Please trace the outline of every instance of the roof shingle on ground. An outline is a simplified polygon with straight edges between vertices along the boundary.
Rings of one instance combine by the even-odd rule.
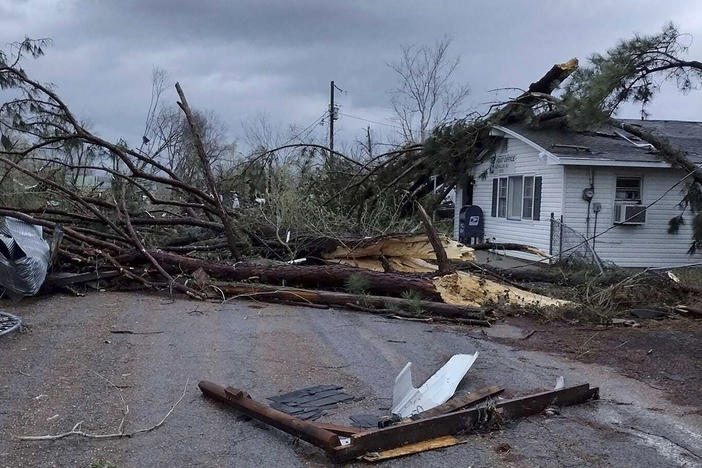
[[[526,124],[509,124],[507,128],[527,138],[558,157],[610,161],[619,161],[652,163],[664,161],[640,139],[628,133],[611,127],[593,131],[575,131],[558,128],[536,128]],[[642,120],[622,119],[622,121],[632,125],[639,125],[659,136],[666,137],[675,145],[686,151],[689,159],[697,164],[702,163],[702,122],[694,122],[663,120]],[[616,133],[625,134],[632,142],[627,141]]]

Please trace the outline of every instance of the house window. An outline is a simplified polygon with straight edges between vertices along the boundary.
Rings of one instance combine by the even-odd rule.
[[[497,217],[506,217],[507,209],[507,197],[508,193],[507,182],[508,178],[499,178],[498,198],[498,202]]]
[[[625,202],[633,204],[641,204],[642,200],[641,193],[642,181],[640,177],[617,177],[616,182],[615,200],[618,202]]]
[[[522,219],[530,220],[533,219],[534,197],[534,176],[525,176],[523,180],[523,189],[522,212]]]
[[[640,225],[645,223],[646,219],[646,208],[642,203],[642,177],[616,177],[615,200],[613,218],[613,223],[623,225]]]
[[[542,178],[537,176],[511,176],[507,177],[494,178],[492,182],[492,205],[491,216],[505,218],[512,220],[540,220],[541,196]]]
[[[517,220],[521,219],[522,209],[523,181],[523,176],[512,176],[508,178],[508,210],[507,217],[508,219]]]

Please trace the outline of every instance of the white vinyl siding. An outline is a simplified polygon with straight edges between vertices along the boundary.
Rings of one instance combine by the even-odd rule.
[[[646,212],[645,224],[639,225],[614,225],[615,196],[618,177],[640,178],[640,201],[643,207],[653,202],[683,177],[681,171],[665,168],[645,168],[560,165],[548,164],[545,156],[539,156],[538,150],[516,138],[508,137],[506,146],[499,150],[515,157],[514,161],[499,173],[490,173],[490,162],[485,162],[474,169],[475,181],[473,203],[482,208],[485,222],[485,240],[530,245],[548,253],[550,241],[550,216],[552,212],[557,219],[563,214],[565,223],[586,237],[593,236],[596,215],[591,210],[589,228],[586,221],[588,204],[582,197],[584,188],[590,188],[590,170],[594,171],[594,197],[591,202],[602,205],[597,217],[597,233],[611,229],[595,240],[595,251],[606,262],[611,262],[623,267],[670,267],[702,262],[702,252],[691,256],[687,254],[692,238],[692,219],[688,212],[678,234],[667,234],[669,219],[680,213],[679,204],[683,196],[682,185],[672,190]],[[493,179],[524,175],[521,221],[491,216]],[[527,219],[529,202],[527,177],[542,177],[540,221]],[[457,203],[454,236],[458,236],[458,215],[461,205]],[[487,170],[484,179],[479,175]]]
[[[606,228],[610,230],[595,239],[595,249],[600,258],[623,267],[661,267],[678,266],[702,261],[702,254],[688,255],[687,251],[690,245],[692,233],[690,216],[686,216],[685,223],[675,235],[667,233],[669,219],[680,213],[679,204],[683,195],[680,189],[673,189],[659,201],[646,211],[646,220],[644,225],[614,225],[615,195],[617,191],[617,178],[641,178],[640,192],[641,204],[647,205],[653,202],[682,178],[684,174],[678,170],[658,168],[594,167],[594,195],[592,203],[601,203],[601,210],[597,217],[597,233],[602,233]],[[566,189],[564,215],[564,223],[585,235],[587,227],[587,202],[582,199],[582,190],[590,185],[590,167],[566,166],[565,171]],[[589,238],[594,232],[595,214],[590,212]]]
[[[502,151],[514,156],[514,162],[508,170],[501,174],[489,173],[490,162],[485,162],[474,169],[475,179],[473,203],[481,207],[483,211],[485,222],[485,239],[499,242],[528,244],[548,253],[549,249],[550,227],[550,213],[554,212],[558,217],[561,213],[562,197],[562,178],[563,170],[562,166],[547,164],[545,159],[540,157],[537,150],[519,140],[510,137]],[[493,178],[506,178],[510,176],[542,176],[540,220],[536,221],[529,219],[508,219],[504,217],[491,217]],[[520,201],[517,217],[523,217],[524,204]],[[487,169],[486,177],[481,179],[479,175]],[[455,237],[458,233],[457,223],[455,223]]]

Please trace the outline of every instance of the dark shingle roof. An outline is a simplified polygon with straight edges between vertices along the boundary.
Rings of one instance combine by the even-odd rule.
[[[522,135],[557,156],[567,158],[576,158],[609,161],[646,162],[663,162],[648,146],[638,147],[634,144],[644,145],[646,143],[631,134],[614,128],[604,128],[598,131],[579,132],[553,128],[533,128],[526,124],[511,124],[508,128]],[[646,121],[623,119],[626,123],[641,126],[645,129],[652,131],[656,134],[668,138],[671,142],[687,152],[688,158],[695,163],[702,163],[702,122],[693,122],[658,120],[650,120]],[[615,131],[621,133],[634,142],[630,142],[618,135]]]

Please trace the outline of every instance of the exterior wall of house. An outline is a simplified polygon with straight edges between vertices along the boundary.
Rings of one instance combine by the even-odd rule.
[[[614,226],[613,218],[616,178],[621,176],[632,177],[642,177],[642,204],[647,205],[653,202],[685,175],[681,172],[671,169],[649,168],[565,166],[565,176],[564,221],[568,226],[589,237],[594,234],[594,213],[592,213],[588,230],[587,221],[588,203],[582,199],[583,189],[590,186],[591,170],[594,177],[594,192],[593,203],[601,203],[601,208],[597,220],[597,233],[613,228],[595,239],[595,250],[601,259],[615,263],[623,267],[661,267],[678,266],[702,261],[702,254],[687,255],[692,235],[691,217],[687,216],[677,235],[667,234],[668,220],[680,212],[678,205],[681,201],[683,185],[674,188],[658,202],[646,211],[646,220],[644,225],[630,226]]]
[[[553,211],[557,217],[561,214],[563,195],[563,166],[548,164],[545,157],[540,157],[537,150],[523,142],[508,136],[506,145],[498,153],[491,173],[490,162],[485,162],[474,169],[475,181],[473,196],[473,203],[481,207],[485,218],[485,239],[498,242],[527,244],[536,247],[545,252],[549,252],[550,226],[550,215]],[[491,216],[493,178],[511,175],[538,176],[542,177],[540,220],[514,220]],[[463,201],[457,198],[454,222],[454,237],[458,239],[458,215]],[[487,169],[487,176],[483,179],[478,176]],[[460,194],[462,190],[456,190]]]

